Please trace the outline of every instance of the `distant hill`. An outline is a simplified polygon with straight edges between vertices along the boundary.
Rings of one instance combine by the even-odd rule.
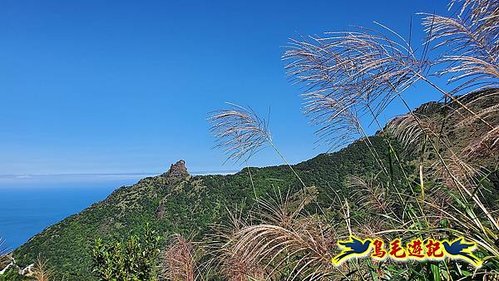
[[[30,264],[40,253],[57,271],[58,276],[71,280],[96,280],[91,271],[91,258],[90,254],[96,238],[100,237],[104,239],[121,238],[134,233],[140,233],[145,224],[149,223],[158,231],[166,236],[174,233],[178,233],[199,239],[210,232],[210,226],[226,219],[227,215],[226,208],[242,208],[243,212],[249,211],[254,204],[254,192],[248,176],[248,167],[233,175],[215,175],[195,176],[189,175],[184,161],[178,161],[165,173],[158,176],[145,178],[131,186],[120,187],[104,200],[94,204],[80,213],[69,217],[39,233],[22,246],[15,250],[14,255],[21,264]],[[362,139],[337,152],[322,154],[293,166],[308,187],[308,191],[315,195],[319,205],[330,206],[332,198],[338,193],[349,194],[345,191],[347,177],[354,175],[363,177],[379,173],[379,167],[369,148]],[[262,196],[278,189],[283,193],[301,190],[301,185],[286,165],[261,168],[249,168],[252,175],[257,195]],[[397,178],[401,171],[400,165],[394,165],[393,152],[387,147],[387,135],[382,131],[369,138],[371,144],[380,154],[380,160],[390,167],[391,176]],[[414,111],[432,118],[439,118],[446,109],[439,103],[428,103]],[[391,140],[404,165],[403,169],[409,174],[415,170],[411,163],[412,157]],[[453,145],[460,146],[462,139],[470,138],[480,133],[480,127],[474,131],[464,131],[453,137]],[[484,159],[486,166],[493,166],[494,159]],[[448,124],[456,121],[449,118]],[[478,108],[486,105],[477,103]]]

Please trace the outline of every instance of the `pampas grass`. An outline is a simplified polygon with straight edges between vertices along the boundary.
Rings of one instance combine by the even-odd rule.
[[[308,280],[331,279],[359,280],[384,278],[409,280],[430,278],[451,280],[455,277],[486,278],[497,273],[499,260],[499,226],[498,213],[486,198],[489,171],[478,164],[484,159],[497,159],[499,132],[498,82],[499,76],[498,58],[499,2],[490,0],[464,1],[452,0],[450,17],[424,13],[422,23],[427,36],[422,48],[413,48],[410,42],[388,27],[379,24],[379,32],[363,28],[345,32],[333,32],[293,40],[282,58],[287,62],[286,70],[293,81],[303,86],[304,112],[317,127],[318,139],[338,148],[361,136],[381,168],[379,175],[349,178],[346,198],[337,193],[330,207],[316,207],[314,213],[307,212],[305,208],[315,200],[305,199],[306,192],[295,198],[290,194],[271,199],[258,198],[258,208],[245,219],[234,215],[232,225],[218,236],[215,262],[227,280]],[[461,235],[478,244],[484,267],[467,274],[468,267],[451,260],[435,264],[398,264],[391,262],[351,261],[338,268],[332,267],[330,260],[336,241],[350,235],[389,238],[398,237],[412,238],[433,237],[447,239]],[[225,149],[229,159],[248,157],[266,144],[274,147],[266,122],[252,111],[236,105],[231,109],[217,111],[209,118],[219,146]],[[363,123],[376,124],[381,128],[379,117],[396,98],[411,112],[393,120],[383,131],[390,154],[403,173],[403,179],[393,178],[392,166],[387,167],[380,156],[386,152],[377,150],[370,142]],[[438,98],[444,99],[444,106],[434,103],[413,113],[404,97],[405,91],[416,83],[423,83],[430,87]],[[411,163],[404,163],[396,153],[395,143],[402,146],[406,153],[416,156]],[[444,76],[453,88],[447,91],[434,76]],[[415,172],[408,175],[403,168],[414,164]],[[470,96],[458,96],[464,91],[481,91]],[[303,185],[305,191],[306,186],[290,164],[285,161]],[[369,220],[358,214],[369,213]]]
[[[9,252],[6,246],[5,245],[5,241],[4,239],[0,237],[0,270],[5,268],[11,261],[11,259],[8,255]]]
[[[318,134],[320,139],[340,141],[340,144],[348,143],[361,129],[358,116],[366,114],[371,114],[376,117],[387,107],[398,94],[402,92],[419,79],[416,74],[425,72],[427,66],[425,62],[417,59],[414,52],[407,42],[397,36],[393,39],[382,33],[375,33],[362,29],[359,31],[326,33],[324,37],[310,37],[304,40],[292,40],[291,45],[282,57],[288,62],[286,69],[293,80],[302,84],[307,88],[307,92],[303,95],[305,99],[305,113],[310,116],[313,123],[319,125]],[[391,34],[391,30],[386,31]]]
[[[52,280],[53,274],[53,270],[49,268],[47,261],[42,258],[40,257],[42,256],[38,256],[37,260],[34,265],[31,276],[33,278],[37,281],[48,281]]]
[[[196,275],[196,266],[195,251],[194,246],[192,242],[179,235],[175,235],[172,239],[171,243],[164,252],[163,256],[164,260],[163,276],[169,280],[175,281],[177,280],[188,281],[192,281],[197,280]]]
[[[288,161],[272,141],[271,135],[268,129],[268,124],[266,120],[262,118],[252,110],[232,103],[228,103],[230,108],[216,111],[212,113],[208,119],[211,124],[211,130],[217,141],[217,147],[225,151],[227,156],[227,160],[233,160],[238,161],[242,159],[247,160],[266,144],[272,147],[273,149],[289,168],[300,182],[304,190],[307,187],[301,178]]]
[[[499,4],[495,1],[487,0],[467,1],[451,1],[451,8],[456,7],[455,16],[448,17],[431,14],[424,14],[423,25],[428,35],[428,42],[434,43],[433,49],[441,49],[440,55],[435,62],[443,67],[436,74],[450,77],[448,81],[461,83],[456,87],[455,91],[479,87],[498,87],[497,80],[499,76],[499,46],[497,42],[499,31]]]
[[[304,198],[291,203],[288,196],[285,200],[270,201],[262,200],[258,213],[259,218],[252,223],[244,226],[234,232],[224,246],[227,252],[231,254],[230,259],[241,260],[255,268],[262,268],[258,273],[261,279],[257,280],[310,280],[340,274],[330,263],[330,250],[336,240],[335,232],[333,226],[322,221],[319,217],[303,215]]]
[[[253,110],[234,104],[229,104],[230,108],[213,112],[209,118],[211,125],[211,131],[217,140],[217,146],[224,150],[228,159],[237,161],[249,157],[255,153],[265,144],[271,141],[271,137],[266,120],[259,117]]]

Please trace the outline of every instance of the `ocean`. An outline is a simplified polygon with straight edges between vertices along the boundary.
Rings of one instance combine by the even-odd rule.
[[[71,215],[79,212],[93,204],[106,198],[112,191],[121,186],[132,184],[137,180],[130,180],[113,181],[58,184],[51,186],[33,184],[29,186],[24,185],[20,186],[14,185],[6,186],[0,185],[0,236],[4,241],[4,245],[8,250],[12,250],[18,247],[24,243],[30,238],[43,230],[47,227],[58,222]]]

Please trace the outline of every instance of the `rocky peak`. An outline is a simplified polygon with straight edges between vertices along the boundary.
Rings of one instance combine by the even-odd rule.
[[[162,176],[170,178],[184,178],[188,176],[189,176],[189,174],[185,165],[185,161],[184,160],[180,160],[173,164],[171,165],[169,170],[166,173],[162,174]]]

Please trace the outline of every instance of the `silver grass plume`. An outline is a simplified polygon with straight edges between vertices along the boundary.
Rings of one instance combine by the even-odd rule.
[[[224,150],[228,159],[237,161],[242,160],[246,160],[259,150],[263,145],[271,140],[270,132],[268,131],[267,122],[256,114],[253,110],[234,104],[229,103],[230,108],[213,112],[208,119],[211,124],[211,131],[215,137],[217,142],[216,146]]]
[[[290,48],[286,51],[283,57],[288,63],[286,67],[288,73],[295,82],[302,83],[305,87],[305,113],[311,118],[312,122],[321,126],[317,133],[321,139],[347,142],[352,138],[346,136],[352,133],[363,134],[359,125],[358,117],[364,114],[368,114],[375,119],[395,97],[419,79],[420,75],[426,71],[427,64],[416,58],[415,53],[408,43],[392,30],[382,26],[386,30],[397,39],[396,40],[382,34],[363,29],[356,32],[339,32],[327,33],[322,37],[311,37],[301,40],[292,40]]]
[[[449,17],[432,14],[424,14],[423,25],[428,36],[427,41],[434,44],[433,49],[440,49],[440,55],[434,64],[440,65],[440,69],[435,73],[439,75],[449,75],[448,82],[460,82],[454,91],[457,92],[465,89],[476,90],[486,87],[497,87],[499,75],[499,2],[494,0],[456,0],[451,1],[450,10],[455,10],[454,15]]]

